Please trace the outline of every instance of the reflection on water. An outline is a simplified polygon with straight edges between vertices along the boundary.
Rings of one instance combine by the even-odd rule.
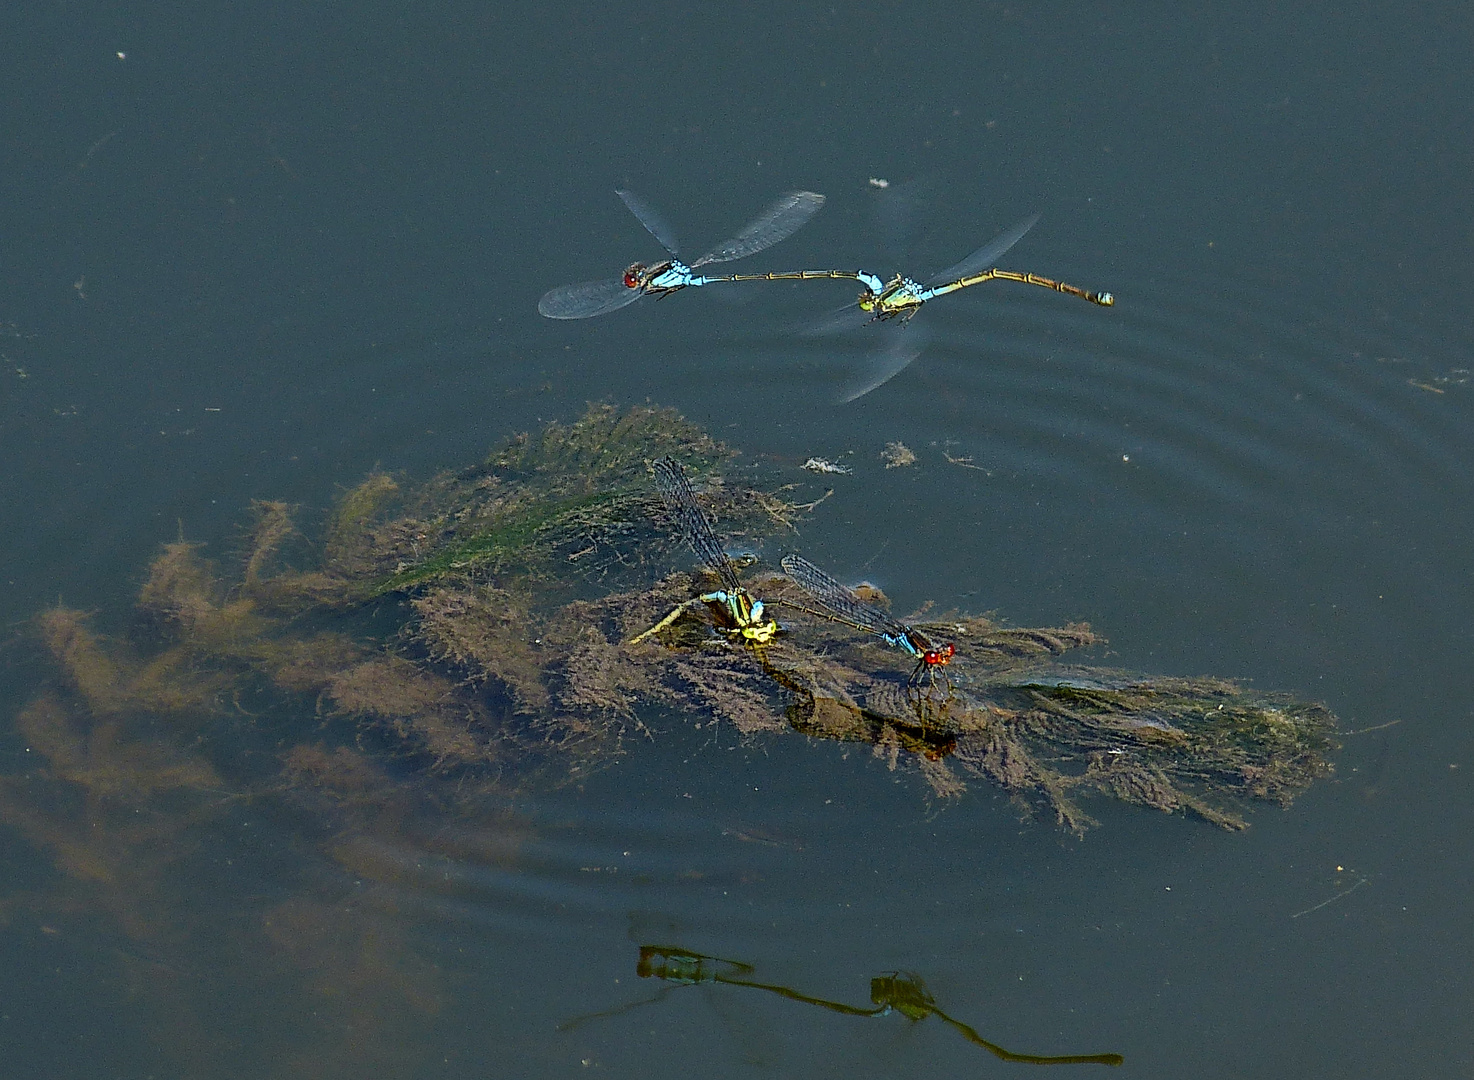
[[[981,1037],[975,1029],[947,1015],[937,1004],[920,977],[914,973],[895,972],[872,978],[870,993],[871,1007],[867,1008],[805,994],[790,987],[752,980],[753,965],[666,946],[640,945],[636,973],[641,978],[657,978],[670,984],[654,996],[600,1012],[577,1017],[559,1025],[559,1030],[567,1031],[591,1021],[619,1017],[637,1008],[661,1002],[677,987],[707,984],[717,984],[761,990],[791,1000],[847,1016],[862,1017],[884,1017],[896,1012],[915,1023],[934,1016],[959,1032],[968,1041],[989,1051],[1000,1060],[1040,1065],[1083,1064],[1122,1065],[1124,1060],[1118,1053],[1046,1056],[1015,1053]]]

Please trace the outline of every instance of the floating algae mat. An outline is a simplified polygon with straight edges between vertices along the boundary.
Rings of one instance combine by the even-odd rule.
[[[695,565],[651,484],[650,461],[669,455],[683,464],[718,535],[733,545],[795,546],[794,524],[810,506],[669,410],[599,407],[572,424],[517,438],[475,466],[415,484],[378,472],[344,495],[317,536],[304,536],[288,505],[258,504],[239,559],[222,569],[189,542],[168,543],[147,573],[130,635],[106,638],[79,612],[58,608],[40,617],[40,636],[60,676],[20,713],[19,724],[50,779],[86,799],[168,798],[183,806],[268,796],[387,815],[412,800],[470,812],[535,785],[574,778],[657,733],[672,715],[724,720],[751,738],[810,737],[868,743],[894,767],[915,769],[939,796],[960,796],[970,782],[988,782],[1078,831],[1091,822],[1076,800],[1097,794],[1241,828],[1240,808],[1255,798],[1286,804],[1328,767],[1334,718],[1322,707],[1249,691],[1223,679],[1149,678],[1073,665],[1058,658],[1099,640],[1087,625],[1020,630],[974,616],[948,615],[920,625],[957,647],[950,689],[907,687],[908,657],[878,639],[807,611],[804,593],[778,572],[747,568],[743,584],[776,615],[783,630],[766,646],[732,639],[700,603],[637,646],[628,642],[716,582]],[[93,875],[123,872],[78,837],[63,836],[29,812],[19,779],[0,789],[7,820]]]

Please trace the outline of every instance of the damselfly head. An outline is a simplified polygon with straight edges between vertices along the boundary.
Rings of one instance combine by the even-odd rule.
[[[947,666],[955,655],[955,645],[951,642],[940,647],[927,650],[923,655],[923,663],[930,667]]]
[[[866,312],[871,312],[875,310],[878,297],[875,292],[867,288],[861,292],[857,302],[860,309]]]
[[[635,263],[628,267],[623,275],[623,284],[628,288],[634,289],[642,287],[648,278],[647,274],[648,268],[645,264]]]

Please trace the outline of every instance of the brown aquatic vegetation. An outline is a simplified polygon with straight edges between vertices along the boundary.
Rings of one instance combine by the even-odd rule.
[[[497,679],[510,691],[518,710],[535,716],[546,711],[550,698],[541,676],[546,664],[536,649],[530,599],[488,585],[457,587],[434,586],[411,601],[418,619],[422,643],[432,657],[469,672],[478,680]]]

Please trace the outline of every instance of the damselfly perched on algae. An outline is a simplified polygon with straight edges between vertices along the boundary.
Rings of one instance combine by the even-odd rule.
[[[665,504],[667,513],[698,557],[717,577],[721,587],[679,604],[664,618],[631,640],[633,645],[658,633],[695,605],[707,604],[716,612],[721,628],[735,640],[763,644],[769,642],[778,628],[773,619],[765,617],[764,602],[754,598],[742,584],[735,565],[715,536],[678,461],[668,456],[658,459],[652,466],[656,485]]]

